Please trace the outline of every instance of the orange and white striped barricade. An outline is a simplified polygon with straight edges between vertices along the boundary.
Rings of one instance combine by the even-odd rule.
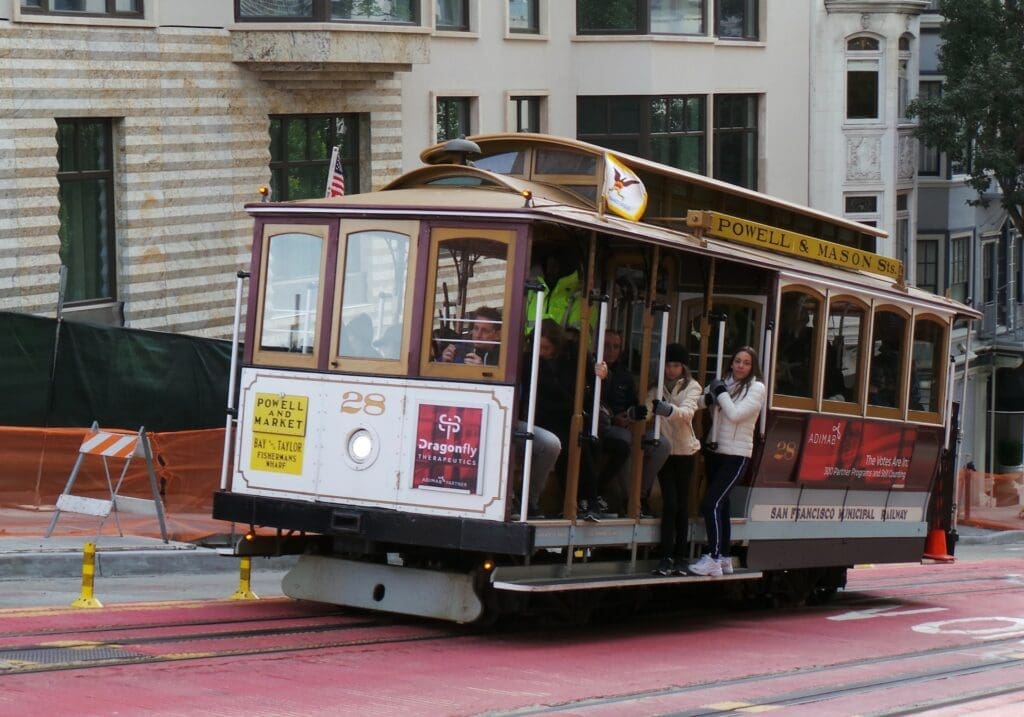
[[[101,517],[98,533],[102,531],[103,526],[112,512],[114,516],[119,535],[123,536],[118,514],[122,512],[155,515],[159,521],[163,542],[168,543],[162,500],[159,491],[154,469],[150,441],[143,427],[135,434],[117,433],[100,430],[96,421],[83,439],[78,456],[62,494],[58,497],[55,511],[45,535],[50,537],[62,512],[70,512]],[[99,456],[102,460],[110,499],[102,499],[73,495],[72,490],[77,476],[86,456]],[[138,456],[145,459],[148,478],[152,493],[152,500],[118,495],[133,458]],[[116,483],[112,480],[109,460],[122,460],[123,465]]]

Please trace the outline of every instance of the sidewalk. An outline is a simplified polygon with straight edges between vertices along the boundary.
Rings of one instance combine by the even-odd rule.
[[[100,577],[116,577],[167,574],[194,574],[238,570],[238,560],[222,555],[218,549],[230,545],[232,524],[196,514],[168,516],[167,523],[169,542],[162,542],[157,518],[123,514],[119,517],[124,536],[119,536],[113,516],[109,518],[98,536],[99,518],[62,512],[52,537],[43,537],[53,515],[53,510],[0,507],[0,579],[81,577],[84,547],[85,542],[95,542],[97,551],[95,576]],[[294,556],[269,559],[284,569],[294,561]],[[173,539],[183,534],[206,536],[193,542]],[[247,526],[236,526],[236,536],[241,537]]]

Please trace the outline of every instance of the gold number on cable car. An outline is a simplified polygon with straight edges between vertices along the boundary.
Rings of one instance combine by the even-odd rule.
[[[776,449],[773,455],[774,460],[779,461],[792,461],[795,457],[797,449],[796,447],[796,443],[792,441],[779,441],[777,444]]]
[[[356,414],[361,412],[371,416],[381,416],[385,411],[385,397],[379,393],[374,393],[364,394],[353,391],[348,391],[343,394],[343,399],[340,412],[348,414]]]

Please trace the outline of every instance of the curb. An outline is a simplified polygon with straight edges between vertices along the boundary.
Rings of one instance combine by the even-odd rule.
[[[998,545],[1018,543],[1024,543],[1024,530],[1000,530],[998,531],[985,531],[984,533],[972,534],[959,534],[957,545]]]
[[[96,577],[125,577],[173,574],[196,574],[230,572],[237,572],[239,568],[238,557],[224,556],[212,549],[195,548],[191,550],[132,550],[105,552],[101,550],[96,553]],[[0,580],[35,578],[80,578],[82,574],[82,553],[49,552],[45,553],[19,553],[0,556]],[[270,558],[254,558],[253,569],[266,570],[288,570],[296,561],[298,556],[282,556]]]

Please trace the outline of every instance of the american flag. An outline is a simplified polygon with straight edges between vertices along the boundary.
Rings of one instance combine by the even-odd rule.
[[[345,182],[341,158],[339,149],[336,145],[333,149],[331,159],[331,168],[329,172],[325,197],[328,198],[345,195]]]

